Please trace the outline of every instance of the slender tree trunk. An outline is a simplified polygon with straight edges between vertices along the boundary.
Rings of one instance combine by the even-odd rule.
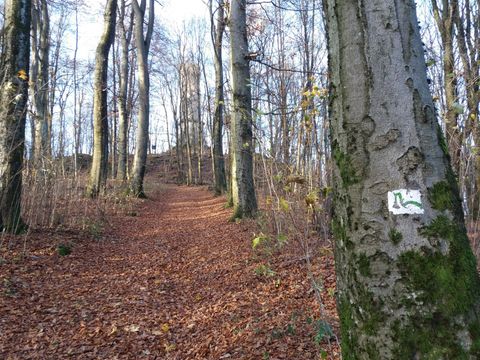
[[[169,112],[168,111],[165,97],[166,96],[162,95],[162,106],[164,111],[165,119],[165,125],[167,138],[168,152],[171,153],[171,146],[170,133],[168,117]]]
[[[182,152],[181,130],[180,128],[178,116],[178,109],[174,94],[172,88],[171,84],[167,79],[166,83],[170,101],[173,118],[175,131],[175,149],[177,165],[177,182],[182,184],[183,180],[183,176],[182,167],[183,169]]]
[[[126,168],[127,178],[131,172],[131,168],[132,164],[130,160],[130,148],[132,147],[130,144],[134,143],[134,138],[135,134],[132,134],[133,120],[133,108],[137,101],[138,97],[138,93],[133,85],[136,83],[136,77],[137,58],[136,54],[133,50],[130,57],[129,68],[130,66],[128,79],[129,83],[127,87],[128,88],[127,103],[127,115],[128,113],[127,121],[126,144]],[[132,148],[133,153],[134,148]]]
[[[290,122],[287,114],[288,98],[288,92],[287,88],[288,76],[285,72],[280,72],[278,75],[279,87],[277,95],[279,99],[280,116],[281,140],[282,159],[284,164],[288,165],[290,161]],[[283,69],[286,65],[285,38],[285,33],[281,30],[276,36],[276,44],[279,52],[278,59],[278,66]],[[283,28],[284,20],[282,8],[275,7],[275,18],[280,28]]]
[[[343,359],[477,359],[480,355],[480,324],[479,320],[480,286],[475,259],[470,248],[463,220],[462,206],[455,178],[449,164],[446,146],[436,119],[434,105],[427,83],[425,63],[416,14],[414,0],[374,0],[351,1],[327,0],[327,14],[330,55],[332,149],[335,162],[334,175],[334,212],[333,229],[336,240],[336,263],[338,302],[341,324]]]
[[[32,52],[31,75],[31,84],[34,125],[33,142],[34,146],[33,151],[33,161],[36,167],[41,167],[44,156],[50,156],[49,121],[48,91],[49,89],[49,50],[50,46],[49,29],[49,18],[46,0],[37,0],[32,8]]]
[[[202,118],[201,103],[200,98],[201,100],[200,85],[200,72],[197,81],[196,91],[197,101],[197,106],[195,110],[197,112],[198,126],[198,137],[197,142],[198,146],[197,159],[197,174],[198,172],[196,184],[198,185],[203,183],[202,171],[203,143],[203,123]]]
[[[178,124],[180,137],[179,139],[180,149],[180,168],[182,172],[182,176],[180,180],[180,183],[184,183],[186,181],[185,168],[185,158],[184,154],[185,142],[185,137],[184,128],[185,118],[183,106],[182,93],[183,95],[182,90],[180,90],[180,94],[179,113],[179,120]],[[181,82],[180,85],[181,87]]]
[[[193,169],[192,158],[191,139],[189,119],[190,119],[189,113],[188,109],[189,109],[187,102],[189,100],[185,100],[184,104],[184,120],[185,132],[184,130],[186,140],[187,162],[188,167],[187,172],[187,185],[189,186],[193,184]]]
[[[250,73],[248,55],[249,55],[246,26],[246,0],[231,0],[230,32],[231,38],[231,59],[233,103],[231,133],[232,131],[232,192],[234,208],[234,218],[249,217],[255,216],[257,205],[253,176],[253,154],[252,127]]]
[[[206,99],[206,103],[207,103],[206,107],[207,109],[206,126],[208,130],[212,136],[212,145],[210,148],[210,156],[212,160],[211,163],[213,177],[213,181],[215,184],[215,168],[213,160],[213,121],[212,117],[211,98],[210,90],[208,85],[205,61],[202,55],[201,65],[202,67],[202,75],[204,80]],[[204,140],[202,136],[202,142]]]
[[[77,83],[78,79],[77,62],[77,58],[79,46],[79,32],[78,9],[78,4],[75,4],[75,45],[73,59],[73,79],[74,83],[73,90],[74,104],[73,109],[74,117],[73,121],[74,139],[74,153],[73,155],[74,173],[75,179],[78,175],[78,163],[79,147],[81,132],[81,123],[77,111],[77,94],[78,88]]]
[[[475,183],[475,189],[471,192],[472,186],[467,190],[473,194],[467,197],[469,200],[470,219],[478,220],[480,216],[480,156],[478,156],[480,149],[479,113],[480,95],[480,83],[478,80],[480,77],[480,63],[478,60],[480,56],[480,6],[477,6],[476,12],[476,18],[472,11],[469,0],[465,2],[464,14],[460,14],[460,9],[454,13],[454,21],[456,25],[457,35],[458,50],[463,69],[463,74],[466,84],[466,94],[468,110],[467,120],[465,126],[465,132],[464,139],[468,139],[473,132],[476,150],[475,163],[476,174],[473,177],[473,181],[467,178],[466,181]],[[473,39],[470,38],[471,34],[472,23],[478,25],[474,28],[473,35]]]
[[[21,196],[26,114],[28,94],[28,82],[30,47],[31,0],[6,0],[5,5],[5,18],[2,33],[2,51],[0,59],[0,159],[0,230],[10,232],[17,232],[23,230],[24,225],[21,219]]]
[[[58,145],[54,142],[55,140],[52,135],[52,116],[54,113],[54,109],[57,97],[58,77],[57,79],[59,65],[60,53],[62,48],[61,46],[62,42],[61,40],[65,33],[66,29],[66,21],[67,17],[65,13],[65,10],[62,6],[62,10],[60,14],[60,21],[58,25],[58,30],[55,36],[55,50],[53,54],[53,68],[51,72],[50,86],[49,97],[49,113],[50,115],[48,121],[49,122],[48,126],[49,132],[48,136],[51,142],[52,155],[53,155],[54,149],[58,149]]]
[[[140,7],[137,0],[133,0],[132,4],[135,18],[135,38],[138,54],[138,75],[139,97],[139,105],[138,122],[136,138],[136,145],[133,164],[132,177],[130,188],[133,195],[139,197],[145,197],[143,185],[147,158],[149,130],[149,97],[150,83],[148,65],[148,56],[153,29],[154,19],[154,0],[150,0],[149,5],[149,16],[146,35],[144,35],[143,28],[143,23],[145,18],[146,4],[146,0],[142,0]]]
[[[96,62],[94,80],[94,127],[93,131],[94,135],[94,144],[92,164],[89,183],[87,189],[87,195],[91,197],[97,197],[99,193],[105,189],[108,169],[108,114],[107,93],[108,57],[109,51],[114,40],[115,32],[117,4],[117,0],[108,0],[105,10],[104,21],[104,30],[96,51]]]
[[[219,195],[225,193],[227,189],[225,170],[225,164],[223,150],[223,136],[224,92],[224,83],[222,53],[222,49],[223,37],[225,29],[224,0],[218,0],[218,5],[216,19],[216,25],[215,27],[214,17],[212,9],[212,4],[213,0],[210,0],[210,13],[212,33],[212,40],[214,47],[215,86],[215,104],[213,128],[213,140],[212,138],[213,154],[214,182],[215,194]]]
[[[118,160],[117,179],[126,182],[127,178],[128,145],[128,123],[129,115],[127,111],[128,84],[129,70],[128,52],[132,34],[133,18],[133,11],[129,24],[129,29],[126,31],[124,22],[126,9],[125,0],[121,0],[120,9],[120,37],[121,45],[120,68],[118,75],[119,79],[118,102],[119,130],[118,128]]]
[[[111,139],[110,143],[111,149],[110,154],[111,176],[112,180],[116,178],[117,162],[118,136],[118,110],[117,105],[118,101],[117,78],[116,64],[117,60],[117,53],[114,39],[112,46],[112,76],[113,100],[111,104],[112,112],[112,116]]]
[[[192,99],[193,97],[191,91],[194,87],[192,84],[194,77],[194,68],[191,63],[182,62],[180,66],[179,77],[180,75],[180,124],[182,143],[182,152],[184,142],[185,144],[187,168],[186,175],[186,185],[193,185],[193,175],[192,152],[192,140],[193,136],[192,133],[193,129],[194,115],[192,112]]]
[[[459,174],[461,163],[462,134],[459,129],[458,118],[458,113],[456,108],[457,94],[457,78],[455,72],[454,39],[454,17],[457,10],[457,0],[442,0],[442,8],[440,9],[437,4],[437,0],[431,0],[435,19],[441,36],[441,41],[443,49],[443,74],[446,112],[444,116],[446,138],[450,153],[452,166],[457,174]]]

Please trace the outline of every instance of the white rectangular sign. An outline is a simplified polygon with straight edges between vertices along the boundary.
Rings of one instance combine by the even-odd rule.
[[[421,194],[419,190],[403,189],[397,189],[399,190],[388,191],[388,203],[389,211],[395,215],[406,214],[423,214],[424,210],[421,197]]]

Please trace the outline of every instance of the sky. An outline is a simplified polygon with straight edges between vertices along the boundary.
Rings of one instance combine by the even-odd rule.
[[[167,19],[173,24],[180,24],[182,21],[187,20],[193,17],[204,16],[208,16],[208,9],[206,5],[203,0],[163,0],[164,6],[159,11],[162,18]]]
[[[86,12],[79,17],[79,48],[82,53],[82,57],[92,60],[94,59],[95,49],[103,30],[103,12],[106,1],[90,0],[85,0],[87,7]],[[161,6],[157,3],[155,9],[156,17],[168,28],[172,29],[180,26],[183,22],[195,17],[208,17],[208,9],[203,0],[160,0]]]

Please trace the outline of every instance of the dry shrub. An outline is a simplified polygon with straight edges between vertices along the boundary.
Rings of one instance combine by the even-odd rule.
[[[334,294],[334,283],[324,281],[325,264],[321,264],[328,258],[333,262],[333,246],[330,235],[331,191],[329,187],[319,185],[320,181],[313,181],[313,179],[322,179],[319,175],[312,172],[307,176],[296,173],[289,167],[268,159],[262,158],[262,172],[257,170],[256,184],[260,199],[259,200],[261,211],[257,220],[261,231],[253,238],[252,246],[256,253],[276,261],[281,257],[283,266],[299,261],[305,264],[306,273],[320,310],[320,316],[319,323],[329,327],[337,322],[336,318],[325,307],[325,298]],[[319,330],[320,338],[324,339],[324,334]],[[327,338],[329,348],[333,345]]]
[[[48,162],[40,171],[28,166],[24,171],[24,182],[22,196],[22,217],[31,230],[38,229],[91,231],[92,224],[101,224],[97,227],[102,227],[108,224],[108,217],[114,215],[130,215],[134,213],[135,200],[128,197],[123,184],[114,180],[108,180],[106,193],[93,200],[85,196],[85,191],[88,178],[88,172],[86,167],[76,173],[70,167],[66,167],[62,160],[53,162]]]

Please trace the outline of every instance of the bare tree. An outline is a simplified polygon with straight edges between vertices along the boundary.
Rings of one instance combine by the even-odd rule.
[[[456,36],[459,56],[461,61],[462,71],[465,87],[466,104],[468,108],[463,139],[467,142],[471,135],[473,135],[476,149],[474,159],[475,164],[473,173],[466,180],[466,184],[471,183],[470,187],[466,186],[468,192],[467,201],[470,212],[471,218],[476,221],[480,216],[480,156],[477,155],[480,148],[480,127],[479,123],[480,105],[480,63],[478,60],[480,57],[480,5],[477,0],[476,7],[473,0],[465,0],[462,7],[461,2],[454,14],[454,20],[456,27]]]
[[[145,195],[143,186],[148,148],[149,126],[149,113],[150,109],[149,98],[150,84],[148,64],[148,57],[150,45],[152,37],[154,21],[154,0],[149,0],[149,13],[146,33],[144,35],[144,24],[146,8],[146,0],[142,0],[140,6],[137,0],[133,0],[132,4],[135,18],[135,38],[138,54],[138,76],[139,98],[139,105],[138,122],[136,138],[136,145],[133,164],[132,178],[130,188],[133,195],[140,197],[144,197]]]
[[[257,210],[257,205],[253,177],[253,155],[252,126],[252,106],[249,61],[249,51],[247,37],[246,14],[246,0],[231,0],[231,11],[229,24],[231,40],[231,64],[232,80],[233,102],[231,132],[231,161],[232,195],[234,210],[233,218],[250,217],[254,216]]]
[[[49,60],[50,38],[50,24],[48,8],[46,0],[35,0],[32,9],[32,34],[31,41],[32,45],[31,74],[30,80],[31,85],[34,126],[34,132],[32,137],[33,143],[33,160],[36,167],[42,166],[43,156],[49,156],[51,151],[50,144],[49,115],[48,91],[49,93]]]
[[[108,125],[107,102],[107,91],[108,57],[109,51],[114,40],[116,22],[117,0],[108,0],[106,5],[104,19],[104,30],[96,51],[96,61],[94,81],[94,147],[92,164],[89,183],[87,190],[87,194],[92,197],[96,197],[105,188],[108,168]]]
[[[224,92],[224,83],[222,53],[223,36],[225,29],[225,14],[224,10],[225,4],[223,0],[217,0],[216,19],[213,9],[213,0],[209,0],[209,4],[211,25],[211,33],[214,50],[215,84],[215,102],[212,143],[213,149],[213,159],[214,181],[215,193],[219,195],[226,192],[227,188],[225,170],[223,147],[223,136]]]
[[[126,7],[125,0],[120,0],[120,7],[119,32],[121,49],[120,62],[120,68],[118,74],[119,81],[118,102],[119,129],[118,134],[118,161],[117,178],[125,182],[127,178],[128,132],[128,123],[129,115],[127,111],[128,83],[129,67],[128,54],[133,30],[133,11],[131,12],[131,16],[128,23],[128,28],[126,28],[125,20],[126,16]]]
[[[460,130],[458,120],[458,110],[456,105],[457,97],[457,76],[455,72],[454,39],[455,28],[454,21],[458,8],[457,0],[442,0],[442,4],[439,8],[437,0],[431,0],[435,20],[437,24],[440,34],[443,53],[443,77],[445,97],[446,113],[444,116],[445,129],[446,137],[451,157],[452,165],[458,175],[460,168],[462,141],[462,133]]]

